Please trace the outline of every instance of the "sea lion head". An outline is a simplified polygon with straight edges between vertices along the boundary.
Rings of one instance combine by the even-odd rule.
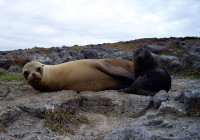
[[[28,62],[24,67],[22,71],[22,75],[23,74],[25,79],[26,79],[29,84],[37,83],[38,82],[42,79],[43,71],[43,67],[44,65],[39,62],[33,61],[32,62]]]
[[[137,66],[138,67],[142,66],[143,67],[149,67],[147,68],[154,66],[156,62],[155,58],[154,58],[148,50],[143,48],[139,48],[141,49],[137,49],[133,54],[133,60]]]

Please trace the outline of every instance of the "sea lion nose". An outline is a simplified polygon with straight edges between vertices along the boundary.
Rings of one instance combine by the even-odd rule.
[[[32,73],[32,76],[35,77],[37,75],[34,73]]]

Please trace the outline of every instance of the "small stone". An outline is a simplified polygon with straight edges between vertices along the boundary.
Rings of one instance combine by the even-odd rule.
[[[162,103],[158,111],[159,116],[161,114],[172,114],[178,116],[186,116],[188,113],[186,105],[184,105],[184,104],[173,101],[165,101],[167,102],[162,102]]]
[[[12,72],[10,73],[16,72],[20,72],[22,70],[18,67],[20,66],[10,66],[8,70],[8,72]]]
[[[8,95],[10,90],[9,89],[7,86],[1,83],[0,84],[0,97],[4,97]]]
[[[195,69],[200,71],[200,62],[194,62],[193,66]]]
[[[158,94],[157,92],[153,98],[153,103],[155,108],[158,109],[160,107],[161,103],[167,100],[169,96],[167,92],[163,90],[159,91]]]
[[[170,62],[170,68],[175,69],[173,68],[178,68],[182,66],[182,63],[181,62],[177,60],[172,60],[174,61]]]

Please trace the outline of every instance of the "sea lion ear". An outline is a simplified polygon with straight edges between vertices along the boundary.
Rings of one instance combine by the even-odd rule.
[[[42,68],[44,65],[43,63]]]

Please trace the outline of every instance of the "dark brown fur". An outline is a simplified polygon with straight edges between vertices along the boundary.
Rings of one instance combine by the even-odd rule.
[[[171,79],[170,75],[166,70],[166,69],[161,66],[150,53],[150,52],[145,49],[139,49],[135,51],[133,55],[133,69],[134,67],[135,80],[130,88],[128,88],[120,91],[122,91],[137,94],[142,95],[153,96],[158,92],[161,90],[169,91],[171,87]]]

